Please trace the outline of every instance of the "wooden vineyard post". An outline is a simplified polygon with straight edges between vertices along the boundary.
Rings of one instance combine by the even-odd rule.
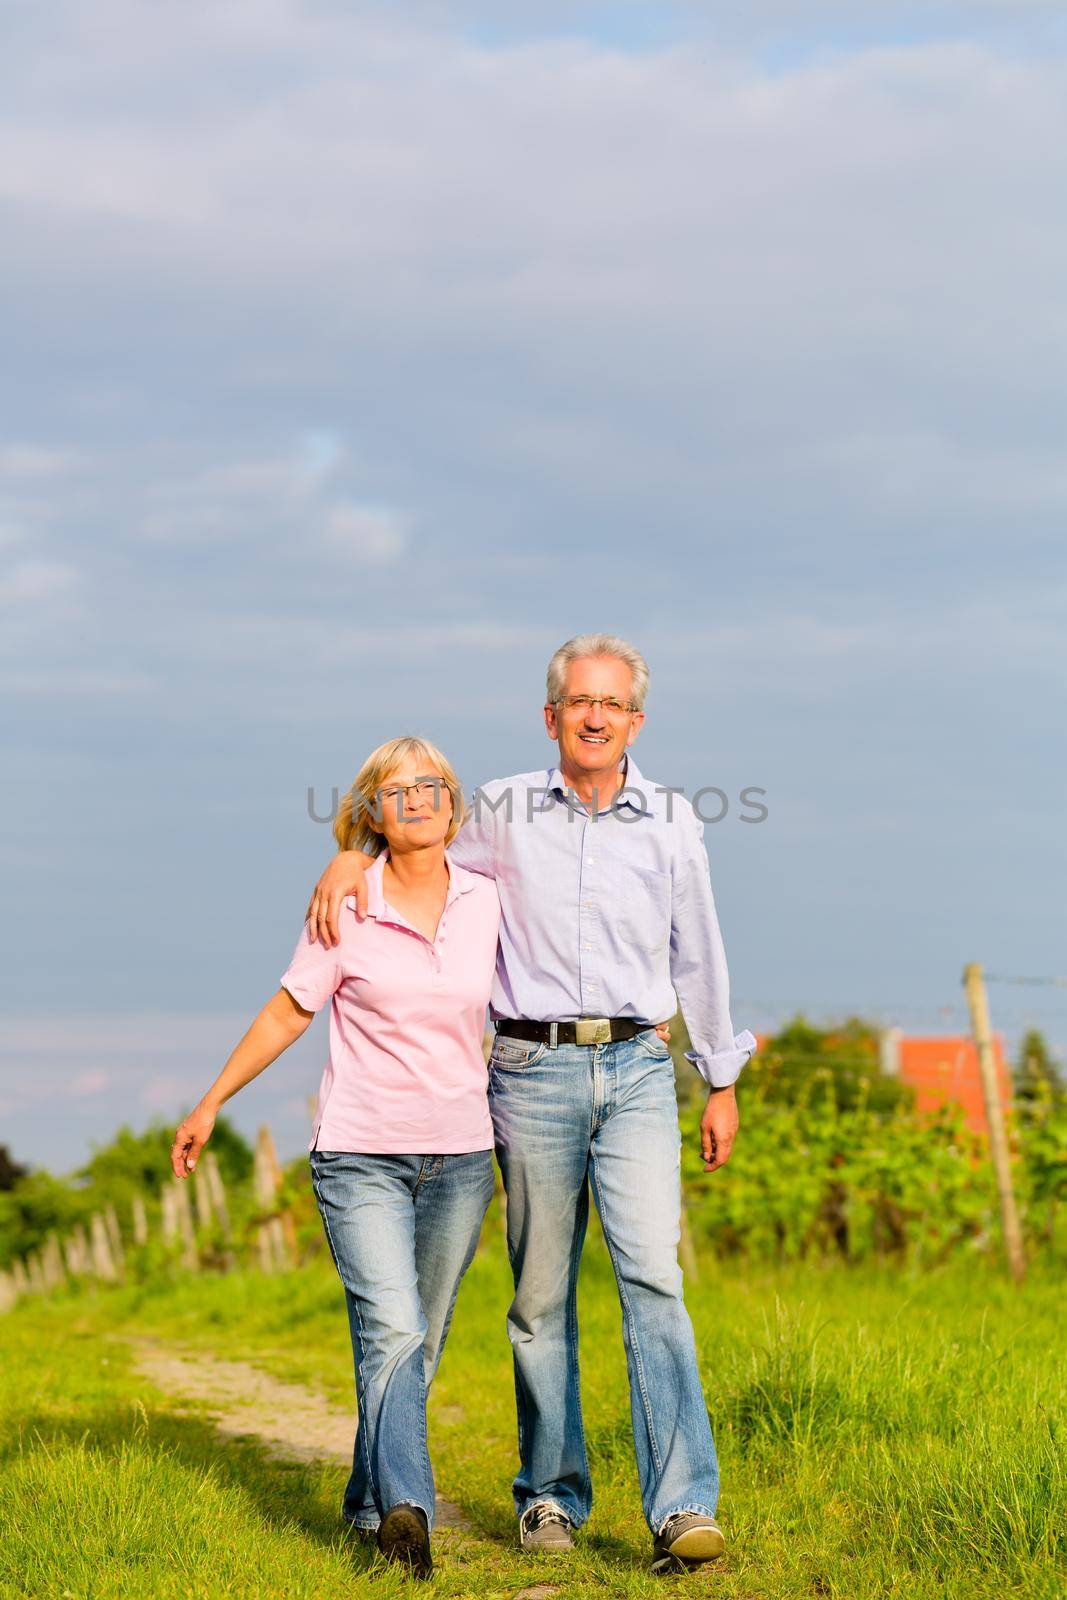
[[[63,1251],[68,1274],[73,1277],[88,1277],[92,1269],[90,1250],[84,1227],[79,1223],[64,1241]]]
[[[177,1180],[172,1184],[165,1185],[162,1194],[162,1228],[164,1239],[171,1243],[178,1241],[181,1246],[180,1257],[183,1265],[193,1272],[199,1270],[199,1259],[192,1224],[188,1193],[183,1180]]]
[[[117,1282],[118,1273],[112,1254],[111,1242],[104,1218],[99,1212],[94,1212],[90,1220],[90,1245],[92,1268],[95,1276],[105,1282]]]
[[[213,1223],[213,1214],[212,1197],[210,1186],[204,1180],[202,1167],[199,1174],[193,1182],[193,1189],[197,1226],[200,1230],[209,1231]]]
[[[209,1151],[204,1155],[201,1165],[201,1180],[208,1188],[214,1213],[223,1237],[228,1241],[231,1236],[231,1228],[224,1186],[216,1154]]]
[[[274,1254],[275,1265],[282,1272],[293,1263],[294,1245],[296,1245],[296,1233],[291,1216],[272,1216],[269,1223],[270,1235],[270,1245]]]
[[[125,1276],[125,1260],[124,1249],[116,1211],[113,1205],[109,1205],[104,1212],[104,1221],[107,1231],[117,1278],[121,1282]]]
[[[1025,1277],[1025,1256],[1012,1180],[1010,1155],[1004,1123],[997,1078],[989,1011],[982,966],[976,962],[965,966],[963,979],[967,995],[979,1064],[991,1152],[998,1190],[1003,1237],[1011,1275],[1017,1283]]]
[[[132,1231],[134,1242],[137,1247],[142,1247],[147,1244],[148,1234],[147,1212],[143,1196],[139,1193],[135,1193],[132,1200]]]
[[[283,1271],[291,1264],[281,1217],[275,1215],[261,1222],[258,1231],[257,1243],[260,1269],[268,1274],[278,1270]]]
[[[258,1237],[258,1249],[261,1268],[266,1272],[285,1269],[291,1262],[291,1240],[287,1235],[282,1218],[276,1214],[277,1194],[282,1182],[282,1175],[274,1141],[269,1127],[264,1124],[260,1128],[257,1136],[254,1165],[254,1190],[257,1202],[263,1213],[268,1213],[261,1220]]]
[[[200,1264],[192,1218],[192,1209],[189,1195],[188,1180],[177,1182],[174,1192],[179,1235],[182,1243],[184,1263],[190,1271],[198,1271]]]
[[[265,1124],[258,1129],[254,1160],[254,1186],[257,1202],[265,1210],[272,1209],[282,1176],[270,1127]]]
[[[57,1236],[53,1232],[47,1238],[41,1252],[41,1264],[45,1287],[49,1292],[62,1286],[66,1276]]]

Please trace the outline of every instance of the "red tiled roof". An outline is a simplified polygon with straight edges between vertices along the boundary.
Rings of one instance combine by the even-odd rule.
[[[941,1036],[924,1038],[901,1037],[898,1042],[899,1077],[915,1090],[917,1110],[935,1110],[951,1102],[962,1107],[969,1127],[976,1132],[988,1132],[977,1053],[973,1040],[967,1036]],[[1006,1111],[1010,1105],[1011,1084],[1001,1036],[997,1034],[994,1038],[994,1057],[1001,1103]]]
[[[914,1089],[916,1110],[935,1111],[948,1104],[962,1106],[968,1126],[975,1132],[988,1133],[976,1047],[971,1036],[895,1037],[894,1050],[900,1079]],[[1005,1056],[1002,1035],[994,1035],[994,1058],[1002,1108],[1007,1112],[1011,1104],[1011,1077]],[[759,1047],[763,1048],[772,1035],[756,1035]]]

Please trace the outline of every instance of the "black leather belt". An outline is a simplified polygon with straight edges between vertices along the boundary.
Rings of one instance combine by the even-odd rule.
[[[641,1024],[626,1018],[585,1018],[574,1021],[550,1022],[521,1019],[501,1019],[496,1021],[495,1027],[498,1034],[539,1042],[591,1045],[629,1039],[650,1028],[650,1024]]]

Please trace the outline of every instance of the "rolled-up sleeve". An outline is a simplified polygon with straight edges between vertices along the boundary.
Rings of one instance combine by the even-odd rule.
[[[332,997],[340,985],[342,978],[339,946],[327,949],[312,935],[310,921],[305,926],[288,967],[279,982],[300,1006],[309,1011],[318,1012]]]
[[[671,979],[694,1047],[685,1054],[711,1088],[726,1087],[734,1082],[756,1048],[756,1038],[746,1029],[735,1036],[730,1014],[728,969],[710,881],[710,871],[701,823],[692,811],[678,818],[678,846],[672,868],[672,918],[670,948]]]

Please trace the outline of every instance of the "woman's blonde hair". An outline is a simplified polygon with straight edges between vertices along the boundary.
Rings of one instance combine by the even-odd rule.
[[[333,829],[339,850],[355,849],[375,857],[387,846],[384,836],[373,820],[381,818],[381,803],[378,798],[378,792],[409,756],[414,756],[441,774],[452,801],[452,819],[444,841],[446,846],[453,840],[464,819],[464,801],[461,787],[453,768],[441,751],[429,741],[415,736],[402,736],[385,742],[372,752],[361,767],[350,790],[341,800]]]

